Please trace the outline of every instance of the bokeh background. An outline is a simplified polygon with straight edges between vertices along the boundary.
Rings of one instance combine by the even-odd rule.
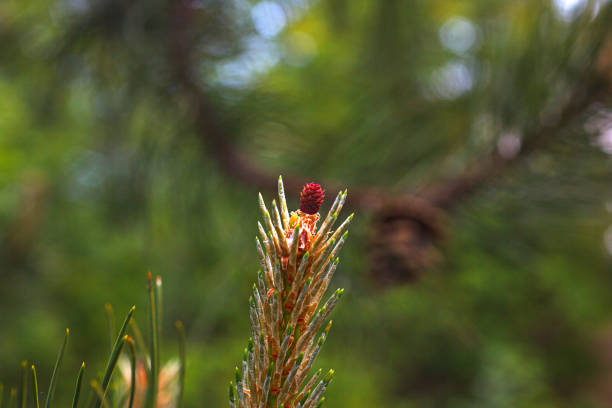
[[[119,318],[135,303],[137,321],[146,318],[146,271],[164,277],[164,360],[178,355],[173,321],[183,320],[188,336],[186,407],[226,407],[226,390],[249,334],[247,299],[258,265],[255,247],[258,190],[271,201],[277,174],[286,178],[294,208],[300,184],[320,181],[331,196],[346,185],[356,217],[333,285],[347,290],[334,314],[334,327],[317,366],[337,370],[326,401],[329,407],[612,407],[612,83],[612,4],[604,0],[543,0],[539,1],[365,0],[1,0],[0,9],[0,382],[18,385],[20,360],[36,362],[44,390],[66,326],[72,331],[57,395],[67,406],[81,360],[88,362],[88,379],[101,371],[109,348],[104,303],[112,303]]]

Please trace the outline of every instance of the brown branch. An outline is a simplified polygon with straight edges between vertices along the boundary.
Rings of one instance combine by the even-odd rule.
[[[503,158],[497,150],[482,158],[465,171],[454,178],[438,182],[424,191],[423,195],[432,203],[440,207],[448,209],[469,196],[498,176],[505,170],[520,163],[535,152],[546,150],[551,145],[558,141],[560,132],[575,119],[586,112],[588,108],[602,96],[604,87],[597,77],[593,76],[586,86],[582,85],[574,91],[569,100],[555,120],[529,131],[523,138],[523,142],[519,152],[510,158]],[[583,85],[587,82],[577,81]]]
[[[543,150],[556,141],[561,131],[586,110],[600,95],[603,88],[594,75],[584,77],[590,80],[578,81],[582,86],[569,97],[568,102],[554,120],[528,131],[524,136],[521,150],[511,158],[504,158],[496,151],[480,159],[462,173],[450,179],[436,181],[417,194],[374,187],[351,188],[348,205],[372,212],[374,216],[369,245],[373,276],[383,285],[396,282],[416,279],[421,271],[435,265],[441,257],[435,245],[444,238],[447,223],[445,213],[458,203],[470,197],[497,177],[506,169],[521,162],[535,152]],[[193,37],[192,24],[196,10],[186,7],[181,0],[175,0],[173,6],[173,22],[170,32],[170,55],[176,76],[191,107],[198,134],[204,144],[213,154],[221,170],[226,174],[249,186],[273,190],[276,186],[276,177],[260,168],[248,158],[238,152],[219,120],[214,107],[192,74],[193,63],[191,54]],[[286,191],[297,195],[304,184],[310,180],[284,175]],[[323,183],[331,191],[339,190],[331,183]]]
[[[523,160],[532,153],[541,150],[556,140],[557,134],[572,120],[589,106],[597,95],[598,84],[593,84],[587,89],[577,90],[554,123],[537,128],[526,135],[520,153],[510,159],[504,158],[495,152],[480,159],[462,173],[451,179],[436,181],[418,194],[401,191],[395,191],[372,187],[351,189],[349,205],[375,212],[387,206],[403,207],[409,212],[413,207],[417,214],[430,213],[434,210],[427,207],[448,208],[468,197],[499,175],[501,171]],[[228,175],[248,185],[264,189],[274,189],[276,185],[276,175],[270,174],[254,164],[250,158],[239,153],[221,124],[212,105],[192,74],[193,63],[191,54],[193,37],[192,24],[196,10],[185,6],[184,1],[176,0],[173,7],[173,22],[170,34],[170,55],[176,76],[189,100],[199,136],[215,158],[221,170]],[[285,176],[286,189],[290,192],[297,194],[308,180],[299,177]],[[338,188],[331,183],[323,183],[332,191]]]
[[[175,0],[173,4],[173,18],[170,33],[170,56],[174,69],[175,74],[182,86],[184,94],[188,99],[191,106],[192,113],[200,136],[205,144],[211,151],[223,171],[227,174],[249,184],[271,189],[275,184],[275,179],[251,163],[247,158],[240,155],[234,148],[227,135],[222,128],[206,95],[200,90],[200,86],[193,76],[192,69],[191,43],[193,34],[191,30],[191,23],[194,18],[195,10],[186,6],[182,0]]]
[[[257,166],[247,157],[238,152],[231,140],[231,136],[227,134],[220,123],[214,108],[192,74],[193,66],[191,52],[193,48],[191,26],[197,10],[186,7],[182,0],[175,0],[173,4],[173,18],[169,43],[169,57],[173,66],[176,77],[181,84],[184,95],[188,98],[195,123],[200,137],[203,143],[211,152],[223,172],[247,185],[265,189],[275,189],[277,176],[268,173]],[[397,201],[398,194],[392,194],[375,187],[351,190],[349,205],[374,211],[386,205],[387,201],[394,197],[393,202]],[[305,183],[311,181],[300,177],[284,175],[285,189],[291,193],[298,194]],[[417,208],[425,205],[423,199],[415,195],[403,193],[401,201],[409,205],[414,201]],[[323,183],[331,191],[339,190],[341,186],[336,186],[332,183]]]

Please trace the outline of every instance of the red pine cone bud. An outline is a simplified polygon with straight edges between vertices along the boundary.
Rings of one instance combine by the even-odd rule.
[[[324,197],[324,191],[321,186],[313,182],[304,186],[300,196],[300,211],[307,214],[316,214],[319,210],[323,201]]]

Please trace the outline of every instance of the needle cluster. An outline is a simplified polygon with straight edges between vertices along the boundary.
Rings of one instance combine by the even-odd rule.
[[[352,213],[336,230],[332,229],[346,200],[347,191],[339,192],[329,212],[317,230],[319,215],[298,210],[289,214],[282,181],[279,177],[278,187],[280,209],[273,200],[270,213],[260,193],[259,202],[264,224],[258,223],[260,237],[255,239],[261,265],[249,304],[252,335],[243,354],[242,367],[236,368],[235,383],[230,383],[229,396],[231,408],[316,408],[324,401],[323,394],[333,377],[333,369],[325,374],[320,370],[310,376],[310,370],[328,335],[332,322],[325,322],[343,294],[343,289],[337,289],[323,302],[326,293],[339,261],[338,254],[346,239],[348,226],[353,217]],[[307,197],[322,198],[322,190],[310,184],[305,187]]]

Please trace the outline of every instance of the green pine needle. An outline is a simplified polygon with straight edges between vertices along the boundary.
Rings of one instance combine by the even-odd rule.
[[[52,375],[47,395],[45,402],[45,408],[50,408],[52,399],[54,394],[57,381],[57,377],[59,370],[63,357],[68,342],[69,334],[69,329],[66,329],[63,343],[60,349]]]
[[[106,392],[116,365],[120,354],[127,339],[127,335],[126,333],[128,324],[131,319],[136,306],[132,306],[122,326],[115,343],[104,373],[101,384],[99,384],[103,394]],[[94,408],[99,408],[103,402],[99,395],[94,404]]]
[[[36,408],[40,408],[39,401],[39,397],[38,386],[36,370],[34,365],[31,366],[31,367],[33,379],[33,390],[35,405]]]
[[[85,366],[85,362],[82,362],[77,378],[75,390],[73,399],[72,408],[77,408],[82,386],[82,380],[84,373]]]
[[[130,337],[128,337],[127,340],[130,351],[131,374],[130,387],[130,392],[129,397],[128,408],[132,408],[135,394],[136,386],[136,359],[137,361],[136,351],[133,339]]]
[[[149,334],[150,356],[150,369],[148,379],[148,384],[145,407],[148,408],[152,408],[156,407],[159,369],[159,363],[158,359],[159,353],[159,338],[158,325],[159,321],[157,313],[158,297],[158,292],[153,281],[150,271],[148,274],[148,283],[147,287],[149,296],[149,304],[150,308],[149,315]]]
[[[92,380],[90,384],[94,391],[97,396],[97,401],[101,401],[101,404],[103,408],[110,408],[109,404],[106,398],[106,392],[100,385],[96,380]]]

